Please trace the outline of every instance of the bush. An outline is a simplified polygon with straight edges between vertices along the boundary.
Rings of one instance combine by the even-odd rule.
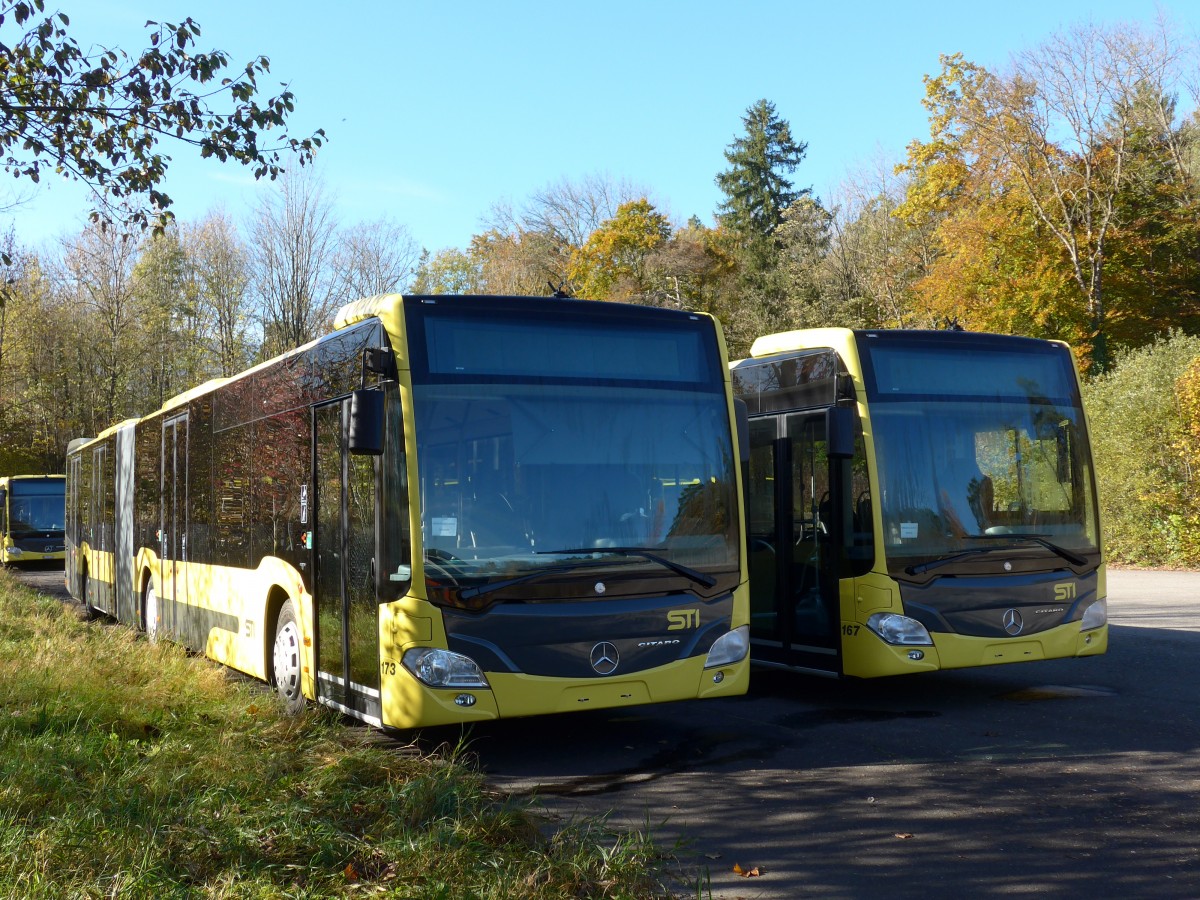
[[[1111,562],[1143,566],[1200,566],[1200,499],[1192,475],[1200,426],[1200,337],[1174,332],[1154,344],[1120,355],[1111,371],[1084,386],[1083,395],[1090,425],[1106,545]]]

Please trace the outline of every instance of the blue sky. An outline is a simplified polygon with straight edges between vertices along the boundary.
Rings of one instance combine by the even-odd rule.
[[[316,164],[328,195],[345,224],[386,217],[404,224],[426,248],[465,247],[494,203],[517,204],[548,185],[598,174],[639,185],[678,223],[695,214],[708,224],[721,199],[713,178],[726,165],[722,152],[742,131],[741,116],[759,97],[772,101],[809,153],[792,178],[828,198],[848,175],[876,158],[899,162],[909,141],[928,136],[921,77],[938,72],[938,54],[959,52],[988,67],[1002,68],[1014,52],[1034,47],[1054,32],[1082,21],[1151,23],[1161,8],[1192,39],[1200,29],[1200,5],[1184,0],[1007,0],[1001,3],[806,2],[627,2],[471,2],[467,0],[344,4],[267,0],[63,0],[76,40],[133,50],[146,46],[145,20],[177,22],[191,15],[202,26],[201,49],[225,49],[238,67],[258,54],[270,56],[272,72],[261,84],[271,92],[286,81],[298,100],[290,128],[298,136],[323,126],[329,139]],[[199,160],[187,147],[175,147],[166,185],[180,220],[196,220],[218,203],[239,222],[247,219],[263,186],[239,166]],[[35,247],[82,228],[88,198],[81,189],[58,181],[38,187],[31,201],[11,212],[21,244]]]

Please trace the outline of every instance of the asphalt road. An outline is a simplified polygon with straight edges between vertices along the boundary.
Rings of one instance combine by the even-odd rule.
[[[867,682],[840,682],[773,672],[756,672],[748,697],[492,724],[472,732],[472,746],[496,788],[535,798],[555,819],[606,813],[614,826],[652,830],[662,845],[685,840],[677,855],[683,875],[701,878],[701,898],[997,897],[1200,897],[1200,717],[1195,675],[1200,654],[1200,573],[1112,572],[1109,579],[1111,650],[1101,658],[1031,663]]]
[[[1110,650],[1101,658],[1031,663],[867,682],[840,682],[768,671],[756,672],[748,697],[500,722],[472,729],[466,736],[492,786],[528,798],[556,822],[602,813],[614,827],[652,831],[660,846],[674,847],[682,896],[724,899],[906,897],[1200,898],[1200,713],[1195,674],[1200,655],[1200,573],[1122,572],[1109,573]],[[20,573],[23,580],[63,597],[61,570]],[[460,739],[452,729],[423,732],[422,744]]]

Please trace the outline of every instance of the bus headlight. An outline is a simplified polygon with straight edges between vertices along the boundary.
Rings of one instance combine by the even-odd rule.
[[[439,688],[490,688],[482,671],[474,660],[464,655],[438,648],[413,648],[404,653],[403,664],[414,676],[427,685]]]
[[[749,647],[748,626],[743,625],[726,633],[716,640],[708,652],[704,668],[709,668],[737,663],[746,657]]]
[[[1107,623],[1107,601],[1105,597],[1092,603],[1084,612],[1081,621],[1081,631],[1086,631],[1101,627]]]
[[[933,642],[927,629],[919,622],[914,619],[897,614],[880,612],[870,616],[866,625],[887,643],[897,645],[932,645]]]

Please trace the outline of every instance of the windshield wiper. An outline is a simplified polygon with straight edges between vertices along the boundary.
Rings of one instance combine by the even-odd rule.
[[[460,590],[459,597],[465,601],[510,587],[536,580],[549,575],[559,574],[581,568],[592,567],[603,564],[604,559],[594,558],[594,554],[611,554],[627,556],[638,556],[657,563],[705,587],[712,587],[717,583],[714,577],[670,560],[643,548],[625,547],[606,547],[602,548],[584,548],[547,551],[536,551],[538,555],[571,554],[583,554],[589,558],[549,567],[512,578]]]
[[[1076,566],[1082,566],[1087,564],[1087,559],[1072,551],[1051,542],[1045,535],[1014,533],[1010,534],[967,536],[971,539],[995,539],[1006,540],[1012,543],[1030,542],[1048,549],[1057,555]]]
[[[627,556],[637,556],[659,564],[674,572],[706,587],[712,588],[717,582],[712,576],[671,560],[660,555],[647,548],[627,547],[576,548],[546,551],[535,551],[539,554],[611,554]]]
[[[549,575],[562,573],[596,565],[601,561],[590,559],[571,563],[552,566],[515,577],[478,586],[461,589],[458,593],[461,599],[466,600],[485,595],[509,587],[536,580]]]
[[[910,575],[919,575],[974,555],[1011,550],[1014,543],[1033,543],[1044,547],[1074,565],[1078,566],[1087,565],[1087,560],[1075,553],[1053,543],[1041,535],[1013,534],[1009,535],[970,535],[965,537],[972,540],[1003,540],[1009,543],[993,546],[972,548],[959,553],[922,564],[908,567],[904,571]]]
[[[918,565],[908,566],[904,571],[910,575],[918,575],[978,554],[985,554],[1002,550],[1007,550],[1011,548],[1004,546],[997,546],[993,547],[982,547],[974,548]]]

